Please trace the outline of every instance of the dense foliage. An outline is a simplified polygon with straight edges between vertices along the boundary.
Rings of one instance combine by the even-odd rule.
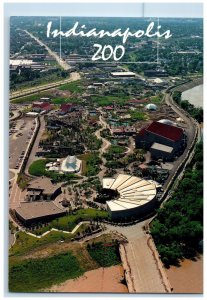
[[[104,244],[101,242],[97,243],[88,244],[87,249],[93,260],[94,260],[102,267],[108,267],[114,265],[120,264],[120,258],[118,244],[114,243],[106,244]]]
[[[200,123],[203,122],[203,108],[199,107],[196,107],[192,104],[188,102],[190,101],[185,100],[181,100],[181,94],[183,94],[179,91],[175,91],[173,94],[173,100],[186,111],[195,119]]]
[[[178,264],[180,258],[193,258],[200,249],[199,243],[203,238],[203,162],[203,146],[201,142],[197,145],[193,161],[186,170],[184,177],[181,181],[177,189],[173,194],[171,198],[164,206],[165,207],[159,209],[156,219],[153,222],[151,228],[151,232],[162,260],[165,265],[168,266],[172,264]]]

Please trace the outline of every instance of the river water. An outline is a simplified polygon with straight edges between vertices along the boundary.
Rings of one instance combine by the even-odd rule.
[[[203,107],[203,85],[199,85],[195,87],[194,87],[191,89],[187,90],[182,93],[181,99],[183,100],[187,100],[196,107]]]

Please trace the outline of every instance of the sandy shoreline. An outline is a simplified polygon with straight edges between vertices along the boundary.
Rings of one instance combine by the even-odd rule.
[[[203,256],[201,256],[195,261],[191,261],[193,260],[186,259],[182,262],[180,267],[171,266],[169,269],[165,269],[169,280],[173,288],[173,293],[203,293]]]
[[[85,273],[80,277],[76,279],[71,279],[59,285],[54,286],[49,289],[49,292],[58,292],[63,293],[61,292],[84,293],[93,293],[97,292],[104,293],[128,293],[127,286],[121,283],[120,281],[124,276],[124,272],[122,266],[113,266],[106,268],[97,268],[99,269],[89,271]]]

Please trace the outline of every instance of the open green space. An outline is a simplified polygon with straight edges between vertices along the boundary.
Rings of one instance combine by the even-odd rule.
[[[70,98],[62,96],[63,97],[54,97],[56,98],[52,99],[52,103],[58,105],[60,105],[66,103],[72,103],[76,104],[81,103],[81,99],[77,98]]]
[[[29,174],[33,175],[34,176],[45,176],[51,178],[54,182],[69,181],[74,180],[78,178],[75,174],[60,174],[57,172],[51,171],[47,171],[46,168],[45,170],[47,162],[48,163],[52,161],[49,159],[38,159],[40,160],[33,161],[31,165],[29,167]]]
[[[37,238],[29,235],[24,232],[18,232],[16,235],[16,241],[15,243],[9,251],[10,257],[18,257],[35,249],[47,245],[52,244],[64,239],[66,241],[71,239],[71,235],[65,233],[52,231],[48,234],[40,239]]]
[[[67,252],[44,258],[36,259],[29,259],[10,265],[9,272],[9,290],[13,292],[34,292],[40,289],[50,287],[51,285],[60,283],[66,280],[66,279],[75,278],[83,274],[85,272],[81,269],[76,257],[70,252]]]
[[[145,112],[140,111],[136,110],[131,110],[128,112],[130,115],[132,120],[141,120],[139,121],[143,120],[146,120],[147,117]]]
[[[76,81],[68,83],[65,84],[60,86],[59,89],[60,90],[67,90],[73,93],[82,93],[84,89],[82,85],[81,86],[81,81],[77,80],[79,81]]]
[[[87,208],[89,209],[80,209],[76,211],[74,211],[70,214],[56,219],[48,223],[47,226],[43,226],[38,228],[39,229],[32,230],[32,233],[39,235],[41,235],[52,228],[54,228],[71,232],[75,227],[78,224],[82,221],[99,220],[103,219],[107,219],[109,215],[107,211],[103,211],[91,208]]]
[[[94,152],[89,153],[83,154],[78,156],[78,158],[82,160],[83,164],[82,165],[82,174],[85,176],[93,176],[97,175],[100,170],[100,165],[101,161],[99,157],[98,153]]]
[[[152,96],[150,99],[150,101],[155,104],[160,104],[163,98],[163,95],[162,94],[158,94],[160,95]]]
[[[123,105],[130,99],[130,96],[122,95],[118,96],[116,94],[115,96],[111,95],[107,95],[103,96],[99,95],[95,95],[97,96],[92,96],[91,98],[94,103],[97,103],[98,106],[105,106],[114,104],[122,106]]]

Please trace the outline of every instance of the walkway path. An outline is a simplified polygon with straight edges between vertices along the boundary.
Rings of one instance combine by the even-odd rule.
[[[155,256],[157,253],[156,249],[153,249],[149,243],[150,236],[146,234],[143,228],[145,221],[131,226],[122,227],[110,225],[106,225],[108,231],[116,231],[127,237],[128,243],[124,245],[126,256],[130,270],[130,275],[133,285],[134,292],[139,293],[163,293],[170,292],[171,288],[166,275],[164,269],[160,260],[156,260]]]
[[[109,128],[109,126],[101,115],[99,117],[99,123],[101,126],[101,128],[99,129],[94,133],[97,138],[102,140],[102,145],[99,151],[99,156],[102,161],[101,170],[98,175],[101,180],[102,180],[106,171],[106,166],[105,168],[106,160],[103,155],[105,153],[106,153],[108,148],[110,147],[111,143],[111,142],[106,139],[102,137],[101,136],[101,131],[105,129]],[[100,109],[100,113],[102,112]]]

